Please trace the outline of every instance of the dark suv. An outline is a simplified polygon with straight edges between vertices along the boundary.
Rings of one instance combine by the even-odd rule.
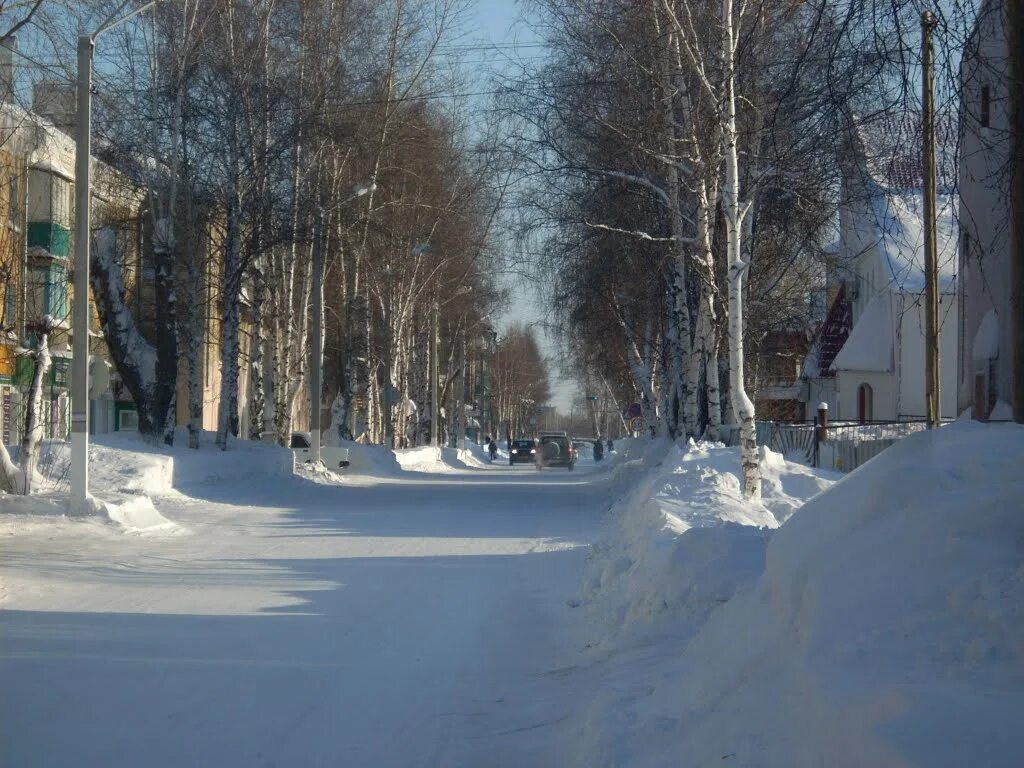
[[[536,443],[531,439],[518,439],[511,442],[509,453],[509,464],[513,465],[517,463],[533,463],[536,452]]]
[[[536,466],[538,470],[547,467],[562,466],[567,467],[570,471],[574,469],[576,458],[576,450],[566,435],[542,435],[537,443]]]

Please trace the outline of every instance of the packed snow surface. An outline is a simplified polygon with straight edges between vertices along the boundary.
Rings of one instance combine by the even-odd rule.
[[[604,474],[588,466],[569,472],[538,473],[531,467],[487,466],[436,473],[403,472],[369,449],[375,474],[344,473],[335,484],[325,477],[240,474],[228,480],[222,455],[246,464],[245,450],[219,452],[207,445],[190,466],[202,482],[182,482],[152,498],[162,515],[190,533],[172,536],[126,536],[122,527],[59,515],[51,517],[0,514],[0,764],[15,766],[390,766],[555,765],[554,723],[536,719],[525,683],[543,677],[576,653],[566,601],[574,590],[589,545],[599,532],[607,486]],[[108,467],[107,477],[119,487],[136,480]],[[131,455],[108,456],[122,470],[133,461]]]

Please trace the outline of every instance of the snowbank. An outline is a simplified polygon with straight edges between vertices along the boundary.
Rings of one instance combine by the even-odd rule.
[[[178,531],[182,529],[160,514],[152,500],[175,491],[213,483],[240,484],[256,478],[293,477],[294,457],[290,449],[259,442],[232,440],[227,451],[217,450],[212,433],[204,433],[200,450],[188,449],[187,430],[178,430],[174,446],[154,445],[146,442],[136,433],[118,433],[92,436],[90,443],[89,487],[95,497],[84,508],[68,509],[70,445],[63,441],[46,441],[42,444],[35,493],[28,499],[12,496],[0,496],[0,512],[18,516],[96,519],[112,522],[131,532]]]
[[[464,464],[470,467],[483,468],[491,464],[489,455],[486,449],[482,446],[472,441],[466,440],[466,450],[459,450],[457,454],[458,459]],[[503,451],[499,447],[496,460],[494,461],[507,463],[508,459],[508,455],[507,450]]]
[[[453,469],[444,463],[440,449],[433,446],[421,446],[416,448],[399,449],[394,452],[395,458],[402,470],[417,472],[443,472]]]
[[[350,465],[344,470],[343,475],[366,475],[378,477],[392,477],[401,473],[402,469],[393,452],[382,445],[366,445],[348,441],[340,441],[339,446],[349,449],[349,457]]]
[[[179,528],[176,524],[162,516],[155,507],[151,499],[143,496],[119,500],[102,502],[102,508],[108,518],[130,532],[150,532],[160,530],[173,530]]]
[[[213,433],[203,433],[200,450],[189,449],[186,429],[179,429],[173,446],[157,445],[146,442],[136,433],[118,433],[90,436],[90,487],[98,492],[112,492],[155,496],[196,485],[239,482],[256,477],[291,477],[294,472],[294,457],[291,450],[276,445],[252,441],[232,440],[226,452],[216,448]],[[70,464],[70,445],[62,441],[48,441],[44,446],[39,468],[45,479],[44,490],[67,489]]]
[[[395,450],[395,458],[404,471],[432,473],[450,473],[469,469],[486,467],[489,462],[482,450],[479,455],[468,447],[465,451],[447,447],[441,448],[430,446],[423,446],[414,448]]]
[[[685,758],[686,765],[779,766],[1007,766],[1024,764],[1024,735],[1017,722],[1024,703],[1024,572],[1021,563],[1024,431],[1020,426],[961,423],[909,437],[809,501],[774,535],[751,527],[763,513],[753,508],[745,528],[735,520],[738,510],[729,500],[729,483],[699,455],[681,462],[680,500],[703,473],[708,479],[705,502],[722,503],[722,514],[712,515],[707,503],[669,507],[657,538],[649,507],[645,524],[637,511],[624,510],[623,530],[633,532],[632,543],[618,547],[619,557],[631,558],[615,585],[623,614],[659,619],[643,640],[620,641],[603,670],[602,694],[592,696],[582,733],[580,764],[668,765]],[[778,471],[779,487],[795,498],[789,471]],[[631,571],[642,569],[651,586],[630,582]],[[673,538],[672,525],[686,532]]]
[[[6,495],[0,493],[0,512],[5,523],[16,528],[19,520],[51,519],[95,521],[117,525],[128,533],[148,534],[161,533],[185,533],[186,529],[169,520],[159,513],[151,500],[146,496],[118,495],[114,498],[101,500],[90,496],[85,505],[69,509],[67,493],[45,492],[28,496]]]
[[[595,641],[607,645],[621,631],[638,622],[647,624],[666,614],[701,621],[713,607],[729,599],[739,587],[754,580],[764,568],[764,550],[770,533],[807,499],[833,483],[829,475],[785,460],[781,455],[762,448],[763,502],[755,505],[742,501],[738,449],[709,444],[690,444],[685,451],[662,440],[623,446],[625,455],[612,472],[612,479],[638,465],[649,469],[614,506],[612,533],[596,547],[585,575],[581,598],[596,615]]]

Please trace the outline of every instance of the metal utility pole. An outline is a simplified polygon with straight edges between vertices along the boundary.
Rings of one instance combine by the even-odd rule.
[[[466,450],[466,435],[465,400],[467,365],[467,344],[466,333],[464,332],[461,344],[461,356],[459,382],[457,392],[457,412],[455,422],[457,432],[456,437],[456,447],[461,450]]]
[[[77,100],[75,178],[74,289],[71,406],[71,450],[70,477],[72,506],[82,506],[88,498],[89,370],[90,293],[91,229],[90,205],[91,191],[91,110],[93,54],[96,40],[105,32],[129,20],[156,4],[157,0],[146,3],[121,18],[117,18],[132,0],[124,0],[93,34],[79,34],[77,48]]]
[[[393,344],[391,324],[391,311],[392,271],[389,265],[385,270],[386,288],[389,300],[385,302],[383,310],[383,321],[385,340],[384,359],[384,386],[382,396],[382,403],[385,438],[385,446],[390,449],[395,449],[394,416],[394,407],[392,393],[393,383],[392,379],[393,361]]]
[[[926,335],[926,403],[928,428],[939,426],[941,417],[939,341],[939,299],[936,231],[936,162],[934,112],[933,33],[938,21],[932,12],[926,11],[921,15],[922,39],[922,116],[924,184],[925,303]]]
[[[1011,270],[1011,319],[1010,338],[1011,348],[1009,358],[1012,369],[1011,391],[1013,419],[1018,423],[1024,423],[1024,105],[1021,100],[1024,87],[1024,12],[1021,0],[1009,0],[1008,7],[1009,88],[1011,133],[1010,151],[1011,169],[1011,220],[1010,224]]]
[[[323,360],[323,259],[322,247],[325,234],[325,221],[324,212],[321,207],[317,213],[316,226],[313,245],[313,335],[310,369],[310,430],[314,464],[319,464],[321,460],[321,403]]]
[[[88,445],[89,411],[88,374],[90,313],[89,290],[91,222],[90,213],[91,167],[91,99],[94,38],[90,35],[81,35],[78,39],[78,63],[75,176],[74,291],[73,314],[73,352],[71,403],[71,461],[70,465],[71,497],[73,505],[84,505],[88,496]]]
[[[439,308],[435,299],[432,308],[431,335],[429,344],[430,368],[431,412],[430,441],[432,446],[439,446],[439,421],[440,411],[438,387],[438,322]]]

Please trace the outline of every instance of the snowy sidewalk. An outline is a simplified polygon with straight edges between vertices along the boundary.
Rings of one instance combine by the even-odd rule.
[[[156,500],[160,512],[184,529],[167,535],[135,536],[92,520],[30,520],[1,530],[4,557],[0,563],[0,724],[4,765],[89,766],[399,766],[556,764],[537,735],[545,726],[524,696],[522,682],[544,674],[572,645],[566,633],[566,600],[576,589],[587,545],[595,537],[604,508],[605,485],[594,472],[558,473],[506,467],[336,486],[296,478],[259,480],[228,493],[222,485],[203,488],[199,498],[170,494]]]

